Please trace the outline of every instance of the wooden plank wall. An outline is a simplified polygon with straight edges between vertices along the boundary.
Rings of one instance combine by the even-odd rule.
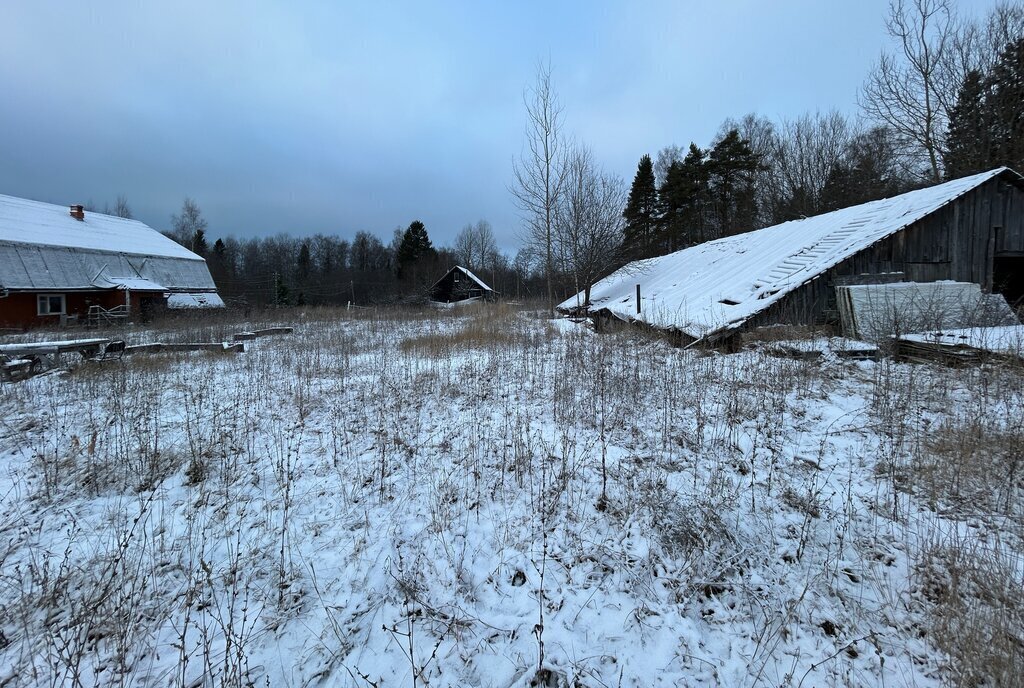
[[[993,179],[899,233],[860,252],[795,291],[750,321],[748,327],[776,324],[823,324],[836,321],[836,312],[834,284],[843,278],[857,275],[904,272],[906,281],[927,282],[945,280],[976,282],[986,290],[992,287],[994,255],[1024,255],[1024,190],[1018,185],[999,179]]]

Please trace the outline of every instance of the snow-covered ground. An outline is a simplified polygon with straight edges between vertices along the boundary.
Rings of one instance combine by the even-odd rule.
[[[248,341],[245,354],[144,354],[0,388],[0,686],[395,686],[706,686],[939,685],[965,675],[974,654],[986,665],[1020,668],[1022,541],[1020,446],[1024,377],[1012,369],[989,367],[958,370],[878,361],[790,360],[752,351],[731,355],[685,351],[629,333],[596,336],[583,325],[486,307],[469,313],[306,318],[291,335]]]

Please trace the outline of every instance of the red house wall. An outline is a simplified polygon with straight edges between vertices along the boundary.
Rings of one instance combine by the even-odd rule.
[[[51,315],[43,316],[37,315],[37,297],[39,293],[56,294],[63,293],[65,297],[65,310],[67,315],[78,315],[80,321],[84,321],[90,306],[98,305],[108,309],[125,304],[125,292],[120,290],[105,290],[84,292],[17,292],[9,294],[6,298],[0,297],[0,327],[24,329],[38,327],[52,327],[60,325],[61,315]],[[159,293],[130,292],[130,312],[137,315],[140,311],[142,298],[161,297]]]

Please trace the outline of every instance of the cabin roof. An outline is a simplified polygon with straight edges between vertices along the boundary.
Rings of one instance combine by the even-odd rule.
[[[493,291],[493,289],[486,284],[471,271],[465,267],[459,266],[454,266],[443,276],[432,285],[431,289],[437,286],[453,272],[458,271],[464,274],[474,282],[482,289],[486,291]]]

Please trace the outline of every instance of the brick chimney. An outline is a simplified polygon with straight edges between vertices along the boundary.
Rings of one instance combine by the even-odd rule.
[[[80,221],[84,221],[85,214],[84,210],[84,206],[79,204],[75,204],[70,206],[70,215],[76,219]]]

